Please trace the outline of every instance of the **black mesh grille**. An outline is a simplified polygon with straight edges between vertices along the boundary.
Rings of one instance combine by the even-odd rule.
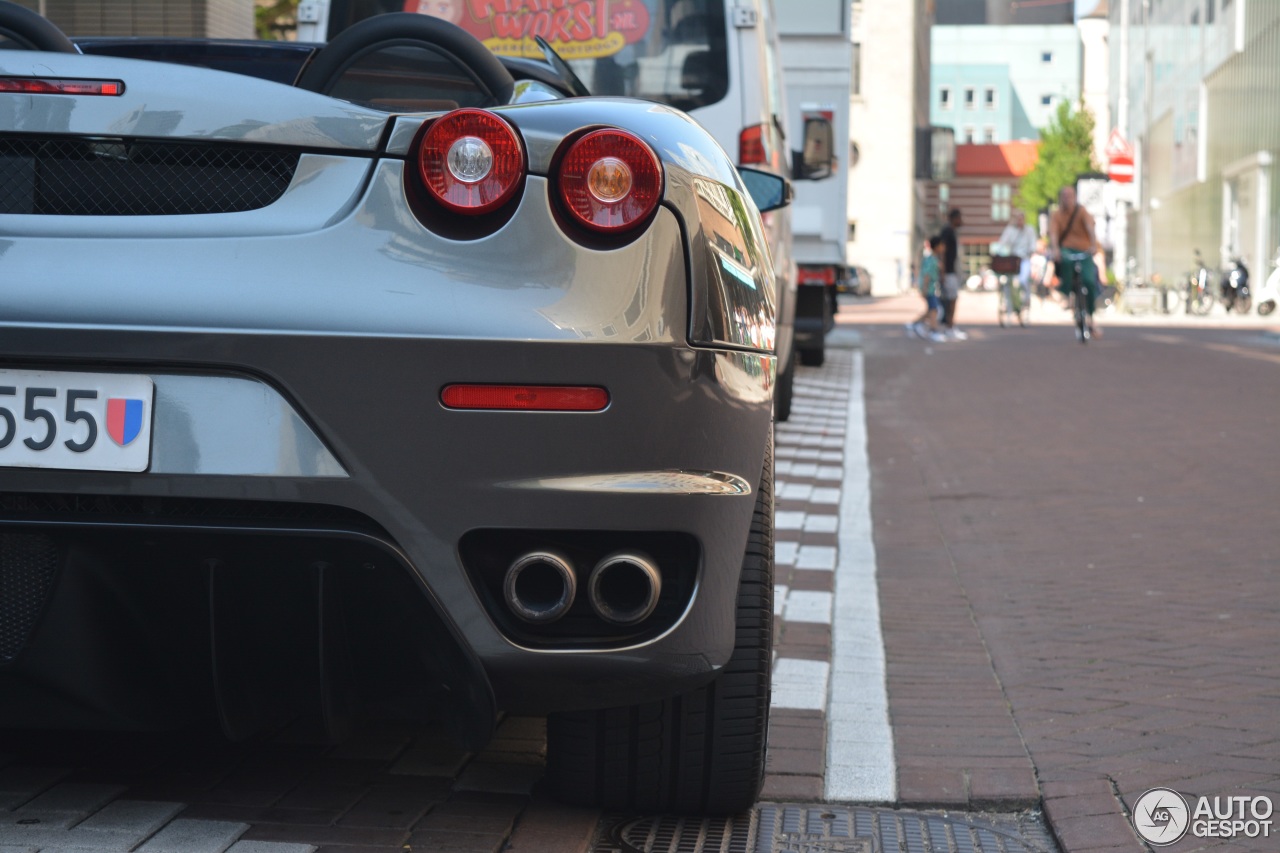
[[[0,663],[8,663],[18,655],[26,644],[45,603],[53,582],[59,562],[59,548],[50,538],[37,534],[13,533],[0,533]]]
[[[300,155],[295,151],[220,143],[185,143],[56,137],[0,136],[0,214],[123,216],[222,213],[252,210],[267,206],[282,196],[296,169]]]

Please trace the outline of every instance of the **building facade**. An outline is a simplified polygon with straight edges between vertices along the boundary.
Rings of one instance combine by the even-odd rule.
[[[911,276],[925,234],[924,207],[926,178],[917,172],[916,139],[929,126],[929,33],[933,15],[933,0],[864,3],[854,0],[852,30],[854,72],[859,84],[850,101],[850,137],[859,154],[858,164],[849,170],[848,263],[870,269],[875,294],[893,294],[911,286]]]
[[[1083,54],[1080,32],[1075,25],[953,26],[934,26],[931,39],[932,62],[930,116],[933,124],[954,128],[958,144],[988,144],[1039,138],[1039,129],[1047,124],[1062,101],[1077,102],[1081,95]]]
[[[960,209],[965,224],[959,231],[960,254],[958,268],[963,279],[977,274],[990,265],[992,245],[998,241],[1013,212],[1013,200],[1017,195],[1021,180],[1037,162],[1038,143],[1025,141],[992,145],[976,144],[956,145],[955,174],[952,180],[930,183],[926,199],[929,233],[936,233],[941,230],[951,209]]]
[[[254,0],[17,0],[18,4],[41,13],[66,33],[75,36],[138,36],[254,38]]]
[[[997,25],[1020,24],[1071,24],[1074,19],[1074,0],[939,0],[936,21],[939,25],[977,25],[988,24]]]
[[[1226,251],[1238,252],[1258,279],[1265,275],[1280,243],[1280,169],[1275,162],[1280,153],[1280,3],[1275,0],[1162,0],[1152,3],[1114,0],[1110,7],[1112,62],[1111,108],[1118,127],[1127,128],[1137,144],[1137,188],[1127,231],[1141,270],[1173,281],[1191,267],[1193,249],[1200,248],[1210,265]]]

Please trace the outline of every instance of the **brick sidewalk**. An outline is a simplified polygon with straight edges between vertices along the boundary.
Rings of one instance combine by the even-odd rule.
[[[903,802],[972,805],[1028,802],[1039,792],[1054,829],[1067,852],[1141,849],[1124,813],[1144,790],[1161,784],[1191,795],[1280,794],[1279,659],[1280,550],[1275,545],[1276,468],[1258,442],[1280,425],[1280,356],[1256,330],[1108,328],[1105,339],[1081,348],[1061,325],[1005,330],[986,326],[982,298],[960,297],[960,322],[972,340],[933,346],[905,338],[900,323],[917,310],[913,297],[848,308],[842,320],[860,321],[867,354],[869,434],[891,711]],[[1274,850],[1274,842],[1184,840],[1172,849]]]

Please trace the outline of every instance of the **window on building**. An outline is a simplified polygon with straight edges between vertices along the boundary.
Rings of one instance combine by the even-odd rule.
[[[966,87],[964,91],[964,105],[966,109],[974,109],[976,102],[976,90],[972,87]]]
[[[1053,51],[1041,51],[1041,62],[1047,64],[1053,61]]]
[[[985,126],[983,133],[983,142],[986,144],[992,144],[996,142],[996,132],[994,126]]]
[[[939,105],[942,110],[948,110],[952,109],[952,93],[951,88],[947,86],[944,86],[939,88]]]
[[[964,127],[963,135],[964,143],[967,144],[974,144],[975,140],[975,128],[971,126]]]
[[[1042,95],[1040,99],[1041,106],[1051,106],[1053,102],[1053,95]]]
[[[991,191],[992,200],[991,211],[992,221],[1001,222],[1010,218],[1011,214],[1011,206],[1012,188],[1009,184],[992,184]]]
[[[1206,0],[1205,13],[1205,24],[1212,24],[1215,22],[1216,14],[1216,0]]]
[[[948,183],[944,182],[939,184],[938,189],[938,215],[940,219],[945,217],[948,211],[948,206],[950,198],[950,188]]]
[[[1200,11],[1198,8],[1193,11],[1191,15],[1190,22],[1192,26],[1198,26],[1200,22]]]
[[[852,46],[851,73],[851,95],[861,95],[861,44],[853,41]]]
[[[984,105],[987,110],[996,110],[997,102],[996,90],[992,87],[986,87],[984,90]]]

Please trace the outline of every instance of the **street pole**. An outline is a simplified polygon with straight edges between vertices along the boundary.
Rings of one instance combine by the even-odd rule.
[[[1138,172],[1140,183],[1139,191],[1141,208],[1140,213],[1143,243],[1143,275],[1145,280],[1150,281],[1153,274],[1151,205],[1149,167],[1152,101],[1154,94],[1154,60],[1150,45],[1150,14],[1151,0],[1143,0],[1143,44],[1144,66],[1143,93],[1143,125],[1139,149],[1140,165]]]

